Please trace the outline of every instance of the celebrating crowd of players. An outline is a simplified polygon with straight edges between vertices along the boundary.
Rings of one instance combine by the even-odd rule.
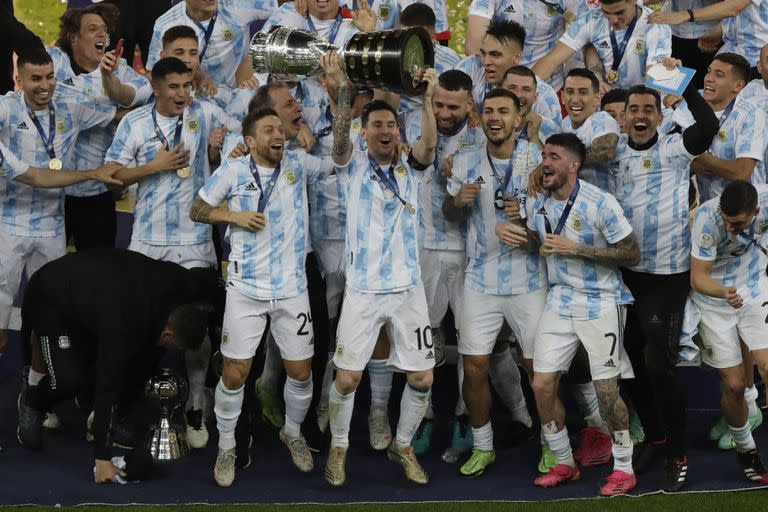
[[[479,476],[495,461],[491,384],[514,420],[532,428],[516,359],[534,391],[541,436],[537,486],[550,487],[580,478],[579,468],[614,462],[600,494],[624,494],[636,486],[636,477],[663,460],[666,491],[682,490],[688,473],[685,401],[675,366],[693,350],[721,375],[723,416],[709,434],[722,449],[734,448],[747,479],[768,485],[768,475],[751,433],[763,420],[756,402],[755,370],[768,377],[768,332],[764,308],[768,301],[768,180],[764,163],[768,142],[768,0],[669,0],[661,10],[629,0],[473,0],[464,57],[440,43],[448,31],[445,2],[302,0],[277,5],[271,0],[184,0],[157,18],[147,57],[147,77],[131,69],[132,49],[110,44],[121,14],[108,2],[65,12],[56,46],[26,50],[18,54],[18,90],[0,98],[0,328],[7,328],[23,272],[32,276],[22,310],[29,362],[19,402],[19,441],[28,448],[41,446],[43,426],[55,426],[54,402],[92,388],[96,482],[114,481],[122,474],[109,458],[126,392],[137,379],[127,363],[159,347],[184,347],[190,394],[185,406],[189,441],[195,449],[207,445],[205,381],[214,340],[224,360],[213,395],[219,449],[213,473],[219,486],[232,485],[237,469],[249,466],[248,440],[235,435],[245,401],[254,392],[299,471],[312,472],[315,447],[305,425],[331,435],[323,476],[332,486],[344,485],[355,391],[368,370],[372,397],[368,420],[371,446],[402,466],[408,481],[426,485],[429,478],[416,457],[428,449],[435,416],[431,400],[434,367],[445,362],[444,316],[451,307],[460,357],[452,444],[441,456],[467,477]],[[251,23],[258,21],[316,32],[340,48],[354,33],[422,26],[435,40],[435,66],[421,71],[423,95],[411,97],[351,84],[336,51],[322,56],[322,75],[292,82],[254,73],[247,55]],[[218,264],[216,225],[227,230],[226,298],[220,332],[196,319],[205,312],[185,305],[212,300],[210,287],[184,285]],[[116,244],[115,191],[138,184],[129,249],[148,258],[102,251]],[[698,71],[681,96],[663,95],[645,85],[649,69],[672,70],[682,64]],[[87,304],[114,304],[118,286],[136,288],[125,314],[97,323]],[[572,393],[586,425],[572,450],[561,393]],[[393,370],[407,374],[397,424],[392,432],[388,410]],[[249,379],[253,358],[262,340],[266,345],[266,364],[255,386]],[[75,275],[89,282],[87,301],[75,300]],[[284,416],[276,388],[284,368]],[[65,255],[68,239],[87,260]],[[319,289],[325,321],[320,323],[314,299]],[[124,275],[120,280],[107,279],[88,268]],[[92,380],[69,378],[96,366]],[[178,265],[153,267],[150,259]]]

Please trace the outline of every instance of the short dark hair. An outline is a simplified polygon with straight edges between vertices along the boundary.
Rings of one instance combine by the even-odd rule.
[[[717,60],[731,65],[733,73],[741,80],[742,80],[746,83],[750,81],[751,75],[751,68],[749,62],[741,55],[731,52],[725,52],[716,55],[713,60]]]
[[[248,112],[254,111],[266,108],[274,109],[275,105],[270,95],[273,90],[287,87],[286,83],[275,81],[261,86],[257,89],[256,93],[249,102],[248,107]]]
[[[531,69],[526,66],[521,65],[517,65],[511,67],[507,69],[502,80],[502,84],[508,75],[512,75],[528,77],[532,79],[534,85],[534,89],[537,89],[537,78],[535,74]]]
[[[434,28],[436,25],[436,17],[432,8],[425,4],[421,3],[414,3],[405,8],[401,13],[399,22],[402,26],[411,27],[415,27]]]
[[[752,213],[758,205],[758,196],[755,187],[749,182],[742,180],[734,180],[726,185],[720,197],[719,204],[720,211],[726,215],[732,216],[749,213]]]
[[[176,307],[168,317],[167,324],[177,339],[182,343],[184,347],[190,350],[196,350],[201,346],[208,327],[208,312],[198,306],[191,304],[183,304]]]
[[[502,44],[507,45],[511,42],[516,42],[522,50],[525,44],[526,32],[525,28],[520,24],[514,21],[503,21],[495,19],[490,22],[486,30],[485,36],[492,36]]]
[[[52,58],[44,48],[30,48],[18,54],[17,63],[18,70],[27,64],[34,65],[43,65],[52,64],[53,62]]]
[[[471,95],[473,87],[473,83],[471,77],[464,72],[456,69],[452,69],[442,73],[438,78],[438,85],[442,88],[449,91],[458,91],[463,90],[468,91]],[[411,4],[414,5],[422,5],[420,4]]]
[[[267,116],[275,116],[279,117],[276,111],[271,108],[266,107],[254,110],[248,112],[243,119],[242,124],[242,136],[250,135],[252,129],[258,121]]]
[[[502,97],[508,98],[512,100],[516,108],[517,112],[519,112],[521,108],[520,101],[517,95],[510,91],[506,89],[500,88],[495,88],[488,92],[485,96],[485,101],[495,98]]]
[[[184,74],[191,73],[191,71],[186,64],[176,57],[167,57],[157,61],[151,71],[152,81],[163,80],[168,76],[172,74]]]
[[[545,144],[557,146],[562,148],[576,156],[579,161],[579,167],[581,167],[586,158],[586,147],[578,137],[572,133],[558,133],[549,137],[545,142]]]
[[[626,0],[602,0],[602,2],[600,3],[607,4],[613,4],[618,3],[622,1],[628,1]]]
[[[178,25],[168,29],[163,33],[162,40],[162,47],[164,48],[176,41],[180,39],[193,39],[197,42],[199,41],[197,34],[193,28],[185,25]]]
[[[591,82],[593,90],[596,92],[599,92],[599,82],[595,74],[591,71],[585,68],[573,68],[566,74],[565,81],[570,77],[578,77],[587,79]]]
[[[660,94],[656,90],[649,87],[643,84],[639,84],[632,87],[627,91],[625,101],[625,109],[629,102],[632,95],[650,95],[654,97],[656,107],[657,111],[661,112],[662,108],[661,99]]]
[[[117,31],[120,14],[119,9],[113,4],[104,2],[93,4],[83,8],[71,8],[64,12],[60,19],[59,32],[55,45],[70,55],[72,51],[70,39],[79,33],[81,29],[82,17],[89,14],[94,14],[100,16],[106,24],[108,33],[113,34]]]
[[[625,104],[628,96],[627,90],[618,88],[610,90],[603,95],[601,99],[601,109],[604,109],[605,105],[612,103],[620,103]]]
[[[369,103],[363,108],[361,118],[361,122],[363,127],[367,126],[368,121],[369,117],[372,112],[385,110],[390,112],[394,117],[396,121],[398,121],[397,112],[390,104],[382,100],[374,100]]]

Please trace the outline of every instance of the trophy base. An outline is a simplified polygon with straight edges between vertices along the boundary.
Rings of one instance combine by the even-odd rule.
[[[162,419],[159,427],[151,428],[148,437],[147,449],[155,460],[175,460],[186,456],[190,451],[190,446],[187,438],[185,429],[171,426],[167,419]]]

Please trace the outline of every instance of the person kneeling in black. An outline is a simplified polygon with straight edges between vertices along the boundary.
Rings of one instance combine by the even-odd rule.
[[[173,263],[154,260],[141,254],[124,250],[100,249],[69,254],[42,267],[29,281],[22,308],[22,340],[31,345],[32,363],[19,398],[19,422],[17,437],[21,444],[30,448],[42,447],[42,413],[58,401],[73,397],[88,386],[92,386],[94,397],[95,479],[97,483],[114,482],[116,473],[125,476],[111,461],[113,410],[128,394],[134,399],[140,395],[143,384],[155,371],[166,348],[195,349],[201,345],[208,323],[208,305],[216,295],[217,281],[215,273],[204,269],[186,269]],[[91,367],[96,368],[93,381],[85,377]]]

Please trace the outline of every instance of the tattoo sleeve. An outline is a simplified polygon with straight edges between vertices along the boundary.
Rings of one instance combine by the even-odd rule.
[[[531,229],[526,226],[526,230],[528,238],[528,248],[529,252],[534,252],[538,251],[541,246],[541,241],[537,232]]]
[[[207,203],[201,197],[196,196],[190,209],[190,213],[189,213],[191,220],[201,223],[213,223],[210,217],[215,208]]]
[[[350,84],[346,83],[339,86],[337,94],[338,98],[337,103],[337,107],[332,126],[334,138],[332,153],[332,157],[335,163],[339,165],[343,165],[347,163],[352,151],[352,144],[350,138],[351,114],[351,88]]]
[[[455,205],[454,197],[447,193],[442,206],[443,215],[449,222],[457,222],[468,216],[468,205],[464,207],[460,207]]]
[[[591,246],[579,245],[576,251],[576,256],[592,260],[602,264],[621,266],[632,266],[637,264],[640,260],[640,252],[635,235],[632,233],[615,244],[613,244],[606,248],[599,248]]]
[[[583,165],[590,165],[609,162],[614,159],[619,135],[611,133],[599,137],[593,141],[592,145],[587,148],[587,154]]]
[[[593,382],[598,399],[600,411],[603,418],[607,423],[612,431],[628,429],[629,421],[627,408],[620,395],[617,377],[609,379],[595,380]]]

